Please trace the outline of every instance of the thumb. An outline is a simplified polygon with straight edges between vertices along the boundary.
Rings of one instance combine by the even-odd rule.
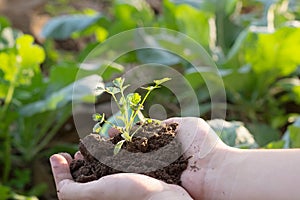
[[[67,158],[60,154],[55,154],[50,157],[50,159],[51,167],[54,178],[55,184],[57,189],[59,190],[60,187],[63,180],[72,180],[72,177],[70,172],[69,165]]]
[[[69,167],[70,159],[70,155],[63,153],[61,154],[55,154],[50,157],[50,161],[56,187],[57,191],[58,199],[63,200],[68,200],[87,199],[91,199],[90,197],[88,198],[89,192],[86,192],[87,189],[89,189],[89,184],[83,184],[74,182],[71,175]]]
[[[204,120],[200,118],[190,117],[185,117],[183,118],[171,118],[163,122],[166,123],[174,123],[174,122],[179,124],[177,131],[178,135],[177,134],[178,139],[182,144],[183,150],[186,155],[194,155],[198,157],[198,158],[202,158],[206,156],[212,151],[213,151],[216,146],[222,143],[220,139],[217,135],[211,128]]]

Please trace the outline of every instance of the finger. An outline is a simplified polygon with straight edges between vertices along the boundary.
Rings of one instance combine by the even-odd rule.
[[[179,125],[180,121],[181,123],[184,118],[176,117],[174,117],[172,118],[167,119],[162,122],[163,124],[167,124],[178,123]]]
[[[74,156],[74,159],[77,160],[83,160],[84,159],[83,156],[80,151],[77,151]]]
[[[60,154],[59,154],[55,154],[50,157],[50,159],[51,167],[54,178],[57,190],[59,187],[59,185],[62,181],[67,179],[72,180],[72,176],[71,176],[68,162],[65,156]]]
[[[145,175],[130,173],[118,173],[120,174],[115,174],[103,177],[95,182],[95,188],[97,188],[97,192],[100,192],[103,199],[145,199],[151,193],[155,191],[163,191],[167,185],[167,184],[163,182]],[[120,192],[121,194],[123,196],[120,196]]]
[[[70,164],[71,163],[73,159],[71,155],[67,153],[63,152],[64,153],[59,153],[59,155],[63,156],[66,160],[69,166]]]
[[[182,148],[184,153],[189,156],[192,155],[196,155],[201,158],[204,157],[213,150],[216,145],[220,142],[220,140],[213,130],[209,126],[204,120],[200,118],[190,117],[186,117],[182,118],[171,118],[163,122],[168,124],[173,123],[178,123],[179,125],[177,129],[177,133],[176,137],[182,144]]]

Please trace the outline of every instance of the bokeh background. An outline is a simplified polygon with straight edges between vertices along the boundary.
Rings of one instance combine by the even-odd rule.
[[[76,75],[82,62],[92,49],[110,37],[123,31],[140,27],[159,27],[178,31],[187,35],[203,46],[216,64],[223,81],[226,92],[226,119],[211,119],[211,98],[219,92],[210,93],[200,73],[209,73],[201,67],[198,72],[190,63],[175,55],[161,51],[154,52],[141,50],[128,53],[112,63],[102,75],[103,81],[107,83],[137,65],[153,62],[170,66],[182,74],[191,85],[197,96],[202,117],[216,130],[223,126],[220,136],[228,145],[240,148],[300,148],[300,4],[299,0],[129,0],[48,0],[0,0],[0,200],[11,199],[45,199],[49,200],[57,199],[48,159],[55,152],[76,152],[79,139],[72,117],[72,87],[79,80]],[[180,115],[180,108],[176,99],[170,92],[162,90],[151,95],[145,107],[146,112],[152,104],[163,105],[167,112],[168,117]],[[88,109],[91,99],[85,92],[76,95],[76,112],[82,119],[80,126],[87,133],[92,132],[93,122],[91,116],[93,111]],[[110,96],[102,95],[97,98],[96,109],[111,116]],[[91,70],[86,70],[85,77],[98,72]],[[184,41],[178,40],[175,45],[184,46]],[[223,109],[225,105],[220,101],[219,108]]]

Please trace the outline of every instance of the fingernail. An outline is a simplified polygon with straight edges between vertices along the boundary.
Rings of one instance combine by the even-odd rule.
[[[50,160],[51,165],[58,163],[57,162],[57,154],[55,154],[51,156],[49,160]]]

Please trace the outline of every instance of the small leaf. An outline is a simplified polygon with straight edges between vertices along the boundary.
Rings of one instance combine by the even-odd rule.
[[[119,104],[122,105],[126,104],[126,101],[124,97],[122,96],[119,101]]]
[[[106,87],[105,91],[110,94],[116,94],[120,92],[120,89],[116,87]]]
[[[160,88],[160,86],[149,86],[147,87],[141,87],[141,89],[145,89],[146,90],[151,91],[155,89]]]
[[[139,121],[144,122],[145,120],[145,118],[143,114],[140,110],[142,110],[142,107],[137,113],[137,114]]]
[[[102,94],[105,90],[105,88],[101,86],[99,86],[95,89],[97,95],[98,94]]]
[[[147,117],[146,122],[150,124],[153,122],[153,119],[149,118],[148,119]]]
[[[126,85],[122,87],[123,91],[131,85],[128,85],[130,84]]]
[[[130,141],[131,139],[131,138],[128,132],[124,132],[121,136],[127,141]]]
[[[125,141],[126,140],[122,140],[120,141],[115,145],[114,150],[114,155],[118,154],[121,149],[123,144]]]
[[[102,123],[105,119],[105,114],[103,113],[102,115],[98,113],[95,113],[95,115],[94,113],[92,117],[94,121]]]
[[[138,104],[141,100],[141,96],[137,93],[131,93],[127,95],[127,99],[129,102],[131,106],[137,106]]]
[[[154,80],[154,83],[157,85],[161,85],[161,84],[170,80],[172,79],[170,78],[165,78],[158,80]]]
[[[102,128],[100,124],[102,123],[99,122],[96,124],[95,125],[93,128],[93,132],[98,133],[100,133],[101,129]]]
[[[116,87],[121,88],[123,87],[124,81],[125,79],[121,77],[114,79],[112,82]]]

